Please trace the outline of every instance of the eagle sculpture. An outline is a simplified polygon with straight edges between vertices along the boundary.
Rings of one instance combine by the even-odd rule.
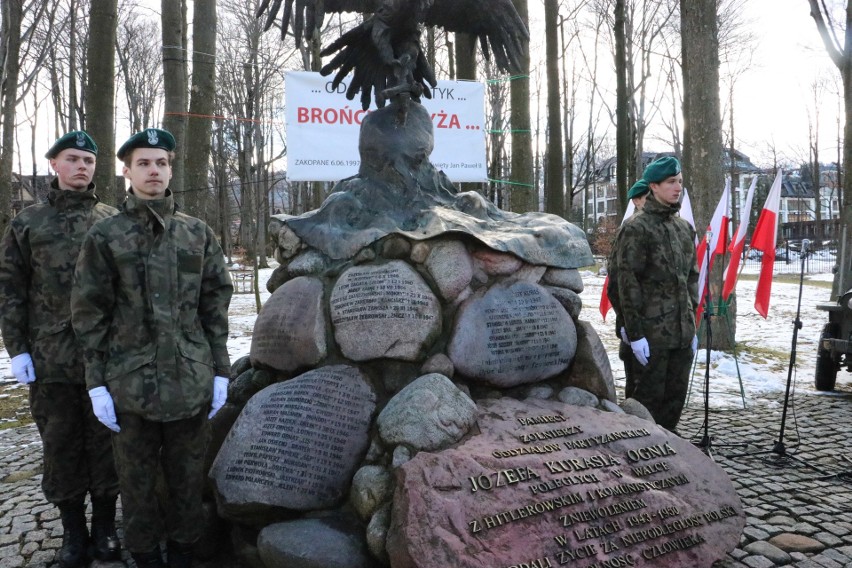
[[[283,2],[284,8],[280,25],[283,39],[290,25],[297,44],[314,34],[321,26],[326,12],[357,12],[373,14],[359,25],[346,32],[320,52],[322,56],[336,54],[320,71],[324,77],[336,72],[333,83],[336,88],[351,71],[354,75],[345,95],[351,100],[358,91],[364,111],[369,107],[372,95],[381,109],[387,100],[419,100],[420,95],[431,97],[430,86],[435,87],[437,82],[420,44],[420,34],[423,26],[439,26],[448,31],[466,33],[477,36],[486,59],[492,52],[499,70],[516,73],[521,71],[521,58],[526,51],[529,35],[511,0],[263,0],[257,10],[258,18],[266,13],[265,31],[272,26]]]

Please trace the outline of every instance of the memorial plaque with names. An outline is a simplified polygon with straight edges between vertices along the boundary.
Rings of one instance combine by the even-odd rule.
[[[575,324],[564,308],[546,289],[535,283],[516,281],[509,284],[499,284],[491,287],[485,295],[467,300],[460,308],[448,349],[448,354],[457,371],[468,377],[504,388],[537,381],[551,377],[566,369],[573,359],[577,345]]]
[[[376,401],[375,394],[358,369],[343,364],[312,370],[288,381],[274,384],[262,390],[248,401],[219,452],[209,473],[218,493],[219,510],[227,517],[245,521],[254,509],[260,517],[271,507],[304,510],[329,508],[339,504],[348,492],[352,477],[368,446],[368,432]]]
[[[330,313],[336,340],[344,356],[353,361],[362,361],[379,358],[388,358],[412,361],[417,359],[437,336],[441,329],[441,309],[438,300],[420,275],[404,261],[398,260],[386,264],[353,267],[345,271],[334,286],[330,300]]]
[[[315,365],[325,357],[327,352],[326,337],[326,320],[323,299],[323,286],[320,279],[302,276],[289,281],[277,288],[264,305],[256,320],[253,332],[250,356],[252,365],[258,367],[270,367],[277,370],[288,372]]]
[[[502,399],[480,403],[479,434],[454,448],[434,453],[422,452],[400,467],[387,546],[392,568],[552,568],[558,566],[596,568],[677,566],[694,568],[709,567],[737,545],[746,520],[741,503],[727,474],[693,445],[655,425],[635,417],[547,401]]]

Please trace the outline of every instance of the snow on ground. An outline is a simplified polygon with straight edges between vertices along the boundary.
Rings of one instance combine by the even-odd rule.
[[[714,409],[742,408],[744,395],[746,405],[757,403],[761,394],[785,392],[790,364],[793,334],[799,291],[798,283],[773,281],[768,318],[764,320],[753,308],[757,280],[741,279],[737,285],[738,307],[736,326],[737,354],[711,350],[709,381],[710,407]],[[831,281],[831,274],[806,274],[803,282],[800,317],[802,328],[798,331],[795,364],[791,378],[791,395],[800,394],[827,396],[837,396],[831,393],[820,393],[813,387],[817,345],[822,328],[827,321],[827,312],[817,310],[817,304],[828,303],[831,291],[823,283]],[[623,365],[617,356],[618,341],[614,334],[614,313],[610,312],[605,323],[602,319],[598,307],[604,277],[585,270],[582,274],[586,290],[581,295],[584,305],[581,318],[590,321],[606,346],[616,383],[623,391],[624,379]],[[690,387],[689,406],[703,407],[707,352],[701,348],[697,354]],[[842,369],[838,374],[838,388],[848,391],[852,385],[849,373]],[[710,329],[716,334],[722,330]]]
[[[774,282],[768,319],[764,320],[753,308],[756,281],[743,279],[738,283],[739,307],[737,318],[737,357],[730,353],[711,351],[710,375],[710,407],[719,409],[743,407],[737,368],[741,377],[746,405],[758,403],[761,394],[785,392],[798,294],[798,283]],[[816,304],[828,302],[831,291],[818,283],[832,280],[830,274],[806,274],[803,288],[800,319],[803,327],[798,334],[796,360],[793,376],[794,392],[809,395],[834,396],[830,393],[818,393],[813,386],[817,342],[823,325],[827,320],[826,313],[816,310]],[[623,365],[618,358],[618,346],[614,331],[614,315],[611,311],[605,323],[597,310],[604,277],[589,271],[581,271],[586,290],[580,295],[585,305],[580,317],[592,323],[605,345],[620,395],[624,385]],[[251,337],[257,313],[255,294],[234,294],[230,308],[230,326],[228,346],[232,361],[250,353]],[[703,405],[706,351],[699,349],[690,392],[689,406]],[[15,385],[11,372],[9,355],[3,348],[0,352],[0,383],[8,387]],[[270,260],[270,268],[261,270],[259,277],[261,303],[271,295],[266,290],[266,283],[276,265]],[[838,375],[838,387],[847,392],[852,386],[849,373],[841,369]]]

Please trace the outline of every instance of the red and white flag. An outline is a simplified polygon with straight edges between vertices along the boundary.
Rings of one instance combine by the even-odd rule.
[[[742,256],[748,229],[753,198],[758,178],[755,176],[752,180],[745,200],[742,205],[740,212],[740,222],[735,235],[729,246],[731,257],[723,276],[724,281],[722,293],[722,299],[726,302],[734,290],[738,277],[739,266]]]
[[[689,223],[691,227],[695,230],[695,224],[692,206],[691,205],[691,201],[686,186],[683,189],[683,194],[681,203],[680,216]],[[696,236],[696,247],[698,243]]]
[[[778,220],[778,214],[780,203],[782,180],[783,175],[780,168],[768,194],[766,201],[758,219],[751,241],[751,249],[761,251],[762,255],[760,276],[758,281],[754,307],[757,312],[765,318],[767,317],[773,276]]]
[[[604,321],[606,320],[606,315],[612,306],[607,293],[609,274],[607,275],[604,282],[599,305],[599,310]],[[635,212],[635,206],[632,199],[627,201],[628,202],[625,214],[622,220],[621,225]]]
[[[730,180],[726,180],[724,189],[707,229],[706,234],[699,244],[697,250],[697,261],[699,269],[698,288],[698,308],[696,312],[696,320],[700,319],[704,308],[704,296],[706,287],[709,282],[709,276],[715,256],[724,253],[727,242],[729,220],[730,196]]]

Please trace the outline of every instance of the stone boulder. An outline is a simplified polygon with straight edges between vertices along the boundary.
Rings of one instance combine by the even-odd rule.
[[[487,568],[517,566],[541,567],[565,565],[658,567],[669,566],[709,567],[737,545],[746,518],[732,483],[723,470],[690,443],[636,417],[540,400],[517,401],[504,398],[480,403],[479,433],[453,448],[434,453],[421,452],[399,468],[390,528],[387,537],[387,551],[393,568]]]
[[[573,359],[577,345],[575,324],[560,303],[540,285],[524,281],[509,281],[493,285],[482,295],[473,296],[460,306],[448,346],[448,354],[457,372],[471,379],[505,388],[533,382],[550,377],[566,369]]]
[[[326,330],[326,312],[323,297],[323,284],[319,279],[310,277],[298,277],[277,288],[264,305],[255,323],[251,348],[251,360],[253,366],[266,367],[288,372],[315,365],[327,355]]]
[[[404,444],[418,450],[435,450],[457,441],[476,423],[476,406],[472,400],[455,386],[448,378],[438,374],[423,375],[404,388],[391,399],[380,413],[376,422],[380,436],[386,445],[395,445]]]
[[[439,301],[420,275],[405,262],[397,259],[386,264],[358,266],[346,270],[337,281],[331,293],[330,304],[330,313],[335,339],[345,357],[353,361],[388,358],[412,361],[421,356],[441,330],[441,311]]]
[[[313,370],[288,381],[269,386],[249,400],[222,446],[210,471],[220,514],[226,518],[252,525],[260,525],[279,514],[281,509],[303,511],[329,508],[341,503],[349,491],[353,476],[369,445],[368,433],[376,403],[375,394],[360,372],[354,367],[339,365]]]

